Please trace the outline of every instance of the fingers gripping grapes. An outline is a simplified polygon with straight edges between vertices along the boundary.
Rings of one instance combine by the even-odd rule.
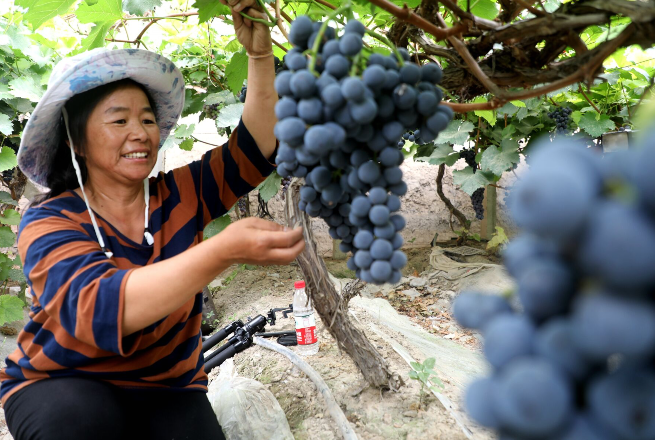
[[[301,15],[292,24],[288,37],[294,47],[285,55],[284,62],[288,69],[277,73],[275,87],[280,97],[275,109],[278,120],[274,131],[280,142],[276,162],[280,176],[305,178],[305,184],[300,193],[299,209],[314,217],[321,217],[328,224],[330,237],[341,240],[339,247],[344,252],[353,252],[347,266],[362,280],[373,283],[398,282],[407,259],[400,249],[403,243],[400,233],[405,226],[405,219],[399,213],[400,199],[407,191],[400,166],[404,159],[401,140],[405,132],[420,133],[421,141],[432,142],[452,118],[452,110],[440,104],[442,94],[437,85],[442,77],[441,69],[433,62],[421,66],[411,63],[407,50],[393,48],[390,57],[362,51],[364,36],[373,34],[358,20],[349,20],[338,40],[336,29]]]

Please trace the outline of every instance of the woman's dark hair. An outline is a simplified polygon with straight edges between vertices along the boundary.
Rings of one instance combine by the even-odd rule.
[[[86,132],[88,119],[95,108],[103,99],[118,89],[128,86],[137,86],[144,92],[152,109],[156,111],[152,98],[143,85],[128,78],[100,86],[74,96],[64,105],[68,114],[69,130],[76,150],[76,158],[80,167],[83,182],[86,182],[88,176],[84,158],[77,153],[86,151]],[[55,197],[68,190],[77,189],[79,185],[72,162],[70,149],[66,142],[68,138],[62,116],[58,135],[59,141],[57,150],[46,179],[49,192],[35,197],[30,204],[34,205]]]

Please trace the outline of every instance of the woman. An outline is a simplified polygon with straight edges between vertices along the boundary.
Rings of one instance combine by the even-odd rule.
[[[206,153],[201,160],[148,180],[160,147],[180,115],[184,100],[184,83],[179,71],[169,60],[150,52],[138,50],[92,51],[63,61],[54,69],[47,90],[24,131],[18,158],[20,167],[29,178],[51,189],[45,200],[27,210],[20,224],[18,246],[33,298],[30,320],[18,337],[18,348],[6,359],[7,367],[0,371],[0,391],[8,426],[15,439],[210,439],[224,438],[206,396],[207,377],[203,370],[200,331],[203,287],[232,263],[289,264],[304,247],[301,229],[289,231],[274,223],[256,219],[237,221],[213,238],[202,241],[204,227],[264,179],[272,170],[276,141],[274,137],[274,66],[269,28],[242,18],[237,11],[246,9],[251,16],[264,16],[250,7],[255,1],[244,0],[232,10],[236,35],[249,54],[248,95],[241,122],[226,145]]]

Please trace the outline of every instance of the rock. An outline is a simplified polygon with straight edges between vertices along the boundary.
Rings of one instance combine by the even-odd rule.
[[[387,413],[385,413],[382,419],[385,424],[392,424],[392,418],[391,414]]]
[[[412,278],[410,282],[410,287],[423,287],[427,285],[427,280],[424,278]]]
[[[276,278],[278,279],[280,278],[280,274],[278,273],[268,273],[267,276],[272,278]]]
[[[411,298],[412,299],[414,299],[421,296],[421,293],[416,290],[417,289],[411,288],[413,289],[403,290],[401,293]]]
[[[223,280],[221,279],[215,279],[209,284],[209,288],[214,289],[222,288],[223,286]]]
[[[426,289],[429,294],[438,294],[440,291],[439,287],[435,286],[428,286],[427,289]]]
[[[442,292],[442,296],[452,299],[454,299],[457,295],[457,293],[451,290],[447,290]]]
[[[409,411],[405,411],[403,414],[404,417],[415,418],[418,416],[418,412],[415,410],[407,410]]]

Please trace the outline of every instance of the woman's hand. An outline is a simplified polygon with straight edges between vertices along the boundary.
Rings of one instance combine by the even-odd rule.
[[[260,265],[285,265],[290,263],[301,253],[305,246],[302,228],[290,230],[276,223],[258,218],[246,218],[231,224],[216,236],[216,242],[222,254],[234,263]]]
[[[272,42],[269,27],[261,23],[255,22],[242,16],[239,12],[243,12],[252,17],[267,20],[267,15],[262,11],[258,4],[257,0],[220,0],[220,2],[230,7],[232,14],[236,36],[239,42],[243,45],[250,56],[266,55],[272,52]]]

